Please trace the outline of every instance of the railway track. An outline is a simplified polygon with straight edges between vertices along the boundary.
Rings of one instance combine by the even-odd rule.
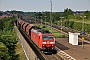
[[[45,57],[42,55],[41,54],[37,48],[36,47],[31,40],[25,33],[25,32],[20,29],[19,30],[20,32],[23,36],[29,45],[33,50],[36,54],[38,59],[41,60],[45,60]]]
[[[56,55],[46,55],[46,57],[50,60],[59,60]]]
[[[63,59],[64,60],[77,60],[75,59],[66,53],[60,49],[56,47],[57,51],[58,51],[57,55],[62,57]]]
[[[74,58],[63,51],[57,48],[59,50],[57,54],[64,58],[64,60],[77,60],[75,59]],[[52,28],[51,25],[46,24],[48,25],[46,26],[48,26],[53,29],[54,29],[58,31],[60,31],[60,28],[58,26],[57,28],[52,26]],[[62,31],[62,33],[68,35],[68,32]],[[90,43],[90,41],[88,40],[84,40],[84,42]],[[79,35],[79,40],[82,40],[80,36]],[[75,32],[75,31],[74,30],[74,32]]]
[[[61,60],[77,60],[75,59],[74,58],[70,56],[66,53],[59,49],[58,48],[58,53],[56,54],[51,55],[53,54],[49,55],[47,55],[43,54],[43,55],[45,58],[45,60],[60,60],[61,59],[60,56],[65,58]],[[57,27],[53,26],[52,27],[52,28],[58,31],[60,31],[60,27],[56,26]],[[64,28],[62,32],[63,33],[67,35],[68,35],[68,30],[67,31],[65,30],[66,28],[62,27]],[[69,30],[70,32],[74,31],[72,32],[78,32],[74,30]],[[90,43],[89,41],[85,40],[83,41]],[[46,25],[50,27],[51,27],[51,25],[47,24]],[[81,36],[78,38],[81,39]],[[59,56],[59,57],[58,58],[58,56]],[[68,28],[67,28],[67,29],[68,29]]]
[[[62,29],[62,33],[66,34],[66,35],[68,35],[68,32],[79,32],[80,33],[80,31],[77,31],[73,29],[71,29],[64,26],[62,26],[63,29]],[[85,36],[85,41],[87,40],[87,42],[89,42],[90,43],[90,34],[83,35]],[[60,29],[61,27],[55,24],[52,24],[52,27],[58,29],[60,31]],[[38,22],[40,24],[41,21],[39,21],[39,19],[36,22]],[[79,35],[79,38],[82,38],[82,35]],[[44,24],[45,25],[45,22],[42,22],[42,24]],[[46,23],[46,25],[48,25],[51,26],[51,25]],[[39,22],[38,21],[39,21]],[[34,22],[35,23],[35,22]]]
[[[25,36],[27,36],[27,39],[26,40],[30,40],[32,42],[32,45],[34,45],[35,49],[33,49],[36,54],[40,60],[75,60],[73,57],[69,56],[68,54],[57,48],[56,48],[58,52],[57,54],[45,54],[41,52],[37,47],[30,39],[30,38],[28,38],[28,36],[24,33],[24,31],[21,32],[24,33]],[[30,47],[33,48],[33,47]],[[61,57],[63,57],[61,58]],[[54,28],[55,29],[55,28]],[[57,30],[58,30],[58,29]],[[67,34],[67,33],[66,33]],[[63,58],[63,59],[62,59]]]
[[[44,54],[33,42],[25,33],[25,32],[20,29],[19,30],[27,42],[36,54],[38,59],[39,60],[63,60],[59,55],[55,54]]]
[[[81,33],[77,31],[72,29],[70,31],[69,28],[63,26],[62,29],[63,27],[62,33],[68,35],[68,32],[72,32],[75,33],[73,32]],[[48,24],[46,25],[48,26],[54,29],[58,31],[60,31],[60,28],[62,27],[55,25],[57,26],[53,25],[52,26],[52,27],[50,26],[52,25]],[[87,35],[84,35],[85,39],[84,42],[90,43],[90,37],[88,37],[88,33]],[[79,35],[79,40],[83,40],[81,39],[82,37],[82,35]]]

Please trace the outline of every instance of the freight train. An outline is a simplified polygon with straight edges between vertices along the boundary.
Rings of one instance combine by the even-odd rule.
[[[35,24],[30,24],[24,21],[19,18],[17,21],[18,23],[19,28],[25,32],[26,34],[27,35],[28,35],[31,40],[38,46],[38,49],[39,47],[41,51],[48,52],[56,52],[55,47],[55,39],[54,34],[53,34],[50,32],[46,30],[44,30],[36,26],[33,25]]]

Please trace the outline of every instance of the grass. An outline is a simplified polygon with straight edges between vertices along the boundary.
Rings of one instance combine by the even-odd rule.
[[[73,19],[69,20],[72,21],[82,23],[83,20]],[[88,24],[90,24],[89,21],[90,23],[90,20],[84,19],[84,23]]]
[[[16,46],[16,51],[15,49],[17,55],[18,53],[19,55],[19,60],[27,60],[23,50],[21,44],[18,42]]]
[[[53,29],[49,27],[45,27],[44,25],[40,25],[41,28],[47,30],[48,30],[54,34],[55,38],[63,38],[67,37],[67,36]]]

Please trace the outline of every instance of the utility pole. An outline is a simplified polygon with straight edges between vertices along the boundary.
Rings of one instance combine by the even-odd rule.
[[[41,20],[40,18],[40,24],[42,24],[42,16],[40,16]]]
[[[52,0],[50,0],[51,4],[51,9],[50,16],[51,26],[52,28]],[[52,33],[52,29],[51,27],[51,31]]]
[[[38,24],[37,25],[39,26],[39,23],[40,19],[38,15],[37,17],[37,22]]]
[[[62,37],[62,19],[65,17],[60,17],[61,21],[61,30],[60,28],[61,35]]]
[[[62,29],[62,19],[65,17],[60,17],[61,21],[61,31]]]
[[[46,26],[46,17],[48,16],[45,16],[45,28]]]
[[[83,18],[82,25],[82,47],[84,50],[84,18],[86,18],[86,16],[81,16],[79,17]]]
[[[36,22],[36,15],[35,17],[35,24]]]

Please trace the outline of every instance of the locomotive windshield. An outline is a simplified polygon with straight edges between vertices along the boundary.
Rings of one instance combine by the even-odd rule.
[[[44,36],[43,35],[42,40],[53,40],[53,36]]]

